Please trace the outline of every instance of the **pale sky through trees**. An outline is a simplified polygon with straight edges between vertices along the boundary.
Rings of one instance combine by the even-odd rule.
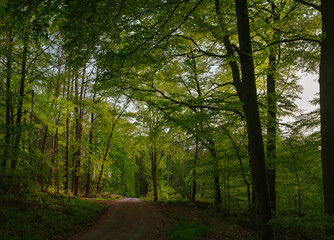
[[[300,84],[304,87],[303,92],[300,97],[301,99],[296,100],[296,103],[301,110],[305,113],[315,110],[318,106],[311,105],[309,102],[315,98],[319,92],[319,87],[318,78],[319,78],[317,74],[302,74],[301,78],[300,79]]]

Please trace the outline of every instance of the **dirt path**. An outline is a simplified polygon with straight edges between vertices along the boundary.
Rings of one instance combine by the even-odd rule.
[[[138,200],[140,199],[130,198],[115,201],[111,200],[100,202],[109,207],[95,226],[78,234],[71,238],[71,240],[152,240],[159,239],[159,233],[158,231],[160,222],[159,219],[160,218],[159,214],[151,203]]]

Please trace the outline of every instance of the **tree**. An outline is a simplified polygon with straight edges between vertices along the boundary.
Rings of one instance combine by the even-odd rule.
[[[334,126],[333,122],[334,118],[334,106],[331,104],[334,99],[334,85],[333,81],[334,61],[332,57],[334,53],[334,25],[333,23],[334,17],[331,13],[334,9],[334,2],[329,0],[321,0],[321,5],[319,6],[311,2],[302,0],[296,0],[296,1],[320,11],[322,20],[322,29],[321,52],[319,76],[320,92],[320,107],[321,129],[321,152],[323,175],[323,188],[325,212],[330,215],[334,215],[334,191],[331,186],[334,184],[334,176],[333,172],[334,166],[334,154],[331,148],[334,142]]]
[[[333,104],[334,98],[334,61],[333,57],[334,51],[334,16],[332,13],[334,10],[334,2],[329,0],[322,0],[321,3],[322,25],[322,34],[323,38],[321,44],[320,76],[319,78],[320,88],[320,103],[321,125],[321,150],[323,173],[324,202],[325,208],[325,212],[330,215],[334,216],[334,190],[332,186],[334,185],[334,176],[333,172],[334,166],[334,153],[331,149],[334,143],[334,108]]]
[[[246,118],[251,160],[251,166],[254,186],[256,205],[257,236],[261,239],[273,239],[273,234],[272,230],[268,224],[271,219],[270,201],[266,174],[265,157],[262,133],[261,125],[257,102],[257,97],[255,81],[255,75],[252,55],[252,51],[249,26],[248,11],[247,0],[235,0],[239,41],[240,49],[240,60],[242,79],[242,91],[239,95],[244,105],[243,106]],[[238,81],[236,84],[240,84]]]

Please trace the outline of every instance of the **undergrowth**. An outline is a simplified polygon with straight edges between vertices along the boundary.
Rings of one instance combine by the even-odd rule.
[[[170,232],[170,240],[194,240],[201,239],[202,236],[212,231],[208,226],[201,223],[189,221],[188,219],[182,218],[178,218],[178,223],[174,226]]]
[[[23,203],[21,202],[2,202],[0,206],[0,240],[40,240],[51,239],[59,235],[68,231],[77,229],[90,218],[97,215],[102,209],[104,207],[100,204],[67,196],[55,195],[44,193],[32,198],[35,200]]]

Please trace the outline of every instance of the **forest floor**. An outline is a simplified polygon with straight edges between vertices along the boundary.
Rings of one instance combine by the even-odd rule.
[[[241,226],[229,218],[225,218],[213,210],[210,210],[208,205],[201,203],[171,202],[166,202],[154,203],[132,198],[127,198],[120,200],[93,200],[102,204],[107,208],[104,212],[92,227],[85,229],[71,238],[71,240],[88,240],[97,239],[101,240],[105,239],[112,240],[165,240],[170,239],[170,230],[182,219],[187,219],[192,222],[196,222],[207,225],[212,231],[204,235],[201,239],[213,240],[224,239],[229,240],[246,239],[254,239],[254,235],[251,230]]]

